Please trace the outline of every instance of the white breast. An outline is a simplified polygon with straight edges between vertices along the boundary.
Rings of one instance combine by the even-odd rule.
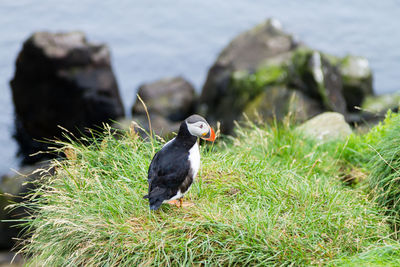
[[[193,179],[195,178],[198,172],[200,165],[200,155],[198,142],[196,142],[193,147],[189,150],[189,160],[192,172],[193,172]]]

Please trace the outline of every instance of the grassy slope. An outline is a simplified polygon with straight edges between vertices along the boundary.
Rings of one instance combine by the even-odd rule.
[[[41,195],[31,208],[36,212],[36,217],[27,223],[33,234],[24,250],[33,254],[31,264],[44,266],[65,265],[132,265],[140,263],[146,265],[180,265],[196,263],[232,265],[299,264],[343,263],[368,251],[387,243],[390,230],[378,208],[361,190],[345,187],[338,179],[340,169],[338,157],[343,154],[339,149],[344,146],[332,144],[321,146],[303,138],[290,128],[272,127],[260,128],[250,125],[244,129],[238,129],[238,138],[226,139],[217,146],[201,146],[202,166],[197,181],[187,196],[188,200],[195,203],[194,207],[181,209],[164,205],[159,212],[150,212],[146,201],[141,198],[147,191],[147,169],[154,151],[160,148],[162,142],[147,143],[129,134],[118,141],[106,131],[104,141],[95,143],[89,147],[77,144],[67,144],[70,160],[56,163],[58,167],[57,176],[49,179],[44,187],[37,193]]]

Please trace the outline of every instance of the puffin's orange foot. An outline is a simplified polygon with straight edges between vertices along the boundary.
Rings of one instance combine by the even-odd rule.
[[[191,202],[185,201],[187,202],[183,202],[181,203],[181,207],[185,207],[183,208],[187,207],[191,207],[195,205],[193,202]]]
[[[170,205],[174,205],[178,207],[180,207],[180,201],[178,200],[173,200],[166,202]]]
[[[186,201],[187,202],[183,202],[183,199],[179,199],[177,200],[172,200],[167,202],[168,204],[173,205],[174,205],[181,208],[184,207],[189,207],[194,206],[194,203]]]

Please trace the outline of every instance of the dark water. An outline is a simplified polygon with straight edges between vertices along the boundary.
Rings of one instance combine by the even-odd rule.
[[[353,54],[362,55],[368,58],[375,75],[375,89],[377,93],[384,93],[400,91],[398,80],[400,73],[400,2],[395,0],[378,1],[374,0],[340,0],[327,2],[318,0],[300,1],[296,0],[278,1],[257,0],[247,1],[222,0],[218,1],[210,0],[195,1],[191,0],[177,0],[137,1],[133,0],[115,1],[81,0],[82,1],[50,0],[0,0],[0,160],[0,174],[16,167],[18,162],[15,156],[17,146],[11,137],[13,129],[13,107],[8,83],[14,73],[14,62],[23,42],[32,32],[41,30],[60,31],[81,30],[86,33],[90,41],[107,43],[111,47],[114,68],[120,87],[122,97],[127,111],[132,106],[137,85],[167,76],[182,75],[189,80],[200,90],[209,68],[221,49],[237,34],[252,27],[269,17],[273,17],[281,21],[285,30],[293,34],[310,46],[337,55]]]

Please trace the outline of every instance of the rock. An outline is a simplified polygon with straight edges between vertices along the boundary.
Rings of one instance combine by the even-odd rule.
[[[389,110],[395,111],[396,113],[399,109],[400,105],[400,92],[396,92],[398,93],[380,95],[378,96],[368,96],[363,103],[360,110],[370,113],[380,115],[384,115]]]
[[[172,122],[166,119],[162,116],[155,114],[150,115],[151,127],[152,131],[157,135],[166,138],[172,137],[173,133],[177,133],[181,122]],[[141,138],[147,138],[150,131],[147,115],[138,115],[130,120],[126,119],[120,120],[113,126],[116,128],[124,130],[129,130],[133,127],[134,131],[140,134]]]
[[[60,125],[77,136],[88,127],[101,126],[103,122],[116,119],[124,115],[124,110],[120,97],[116,80],[111,67],[109,50],[105,45],[88,43],[83,33],[78,32],[60,33],[36,32],[24,44],[22,50],[19,54],[16,63],[16,69],[14,77],[11,81],[11,85],[16,117],[15,121],[16,129],[15,137],[20,146],[20,152],[24,158],[24,162],[35,162],[41,159],[43,154],[33,157],[28,156],[40,150],[47,150],[47,145],[39,140],[62,138],[62,130],[57,126]]]
[[[349,55],[342,59],[338,65],[342,77],[343,83],[343,94],[347,104],[347,111],[356,111],[355,107],[360,107],[364,100],[368,96],[373,95],[373,79],[371,70],[367,59],[363,57]]]
[[[31,182],[38,180],[45,175],[49,175],[54,171],[49,168],[48,162],[39,164],[22,167],[15,175],[4,175],[0,178],[0,249],[9,249],[13,246],[15,241],[12,239],[17,237],[21,229],[14,227],[16,223],[14,222],[2,222],[1,220],[13,220],[23,218],[26,214],[25,210],[19,208],[10,210],[4,208],[7,206],[14,203],[23,201],[23,197],[34,188],[34,184]]]
[[[343,87],[342,82],[341,75],[337,67],[331,64],[325,55],[318,51],[302,48],[296,50],[293,54],[291,65],[289,65],[288,84],[301,91],[310,97],[315,99],[321,103],[325,110],[346,114],[346,102],[342,94]]]
[[[268,120],[275,114],[278,120],[284,117],[288,112],[295,113],[299,121],[307,119],[320,112],[331,111],[343,114],[347,120],[360,119],[359,114],[355,114],[354,105],[360,105],[365,96],[372,94],[372,77],[367,60],[361,57],[349,56],[342,59],[310,48],[294,40],[292,36],[282,31],[277,22],[273,20],[268,21],[238,36],[223,50],[210,70],[201,95],[198,113],[203,114],[212,124],[220,120],[222,133],[231,134],[234,126],[234,120],[240,120],[243,112],[247,114],[257,112]],[[296,112],[289,105],[291,97],[297,103],[293,108],[297,105],[303,108],[303,113],[299,107]]]
[[[255,119],[255,115],[261,116],[263,120],[267,121],[269,120],[276,119],[280,121],[288,114],[297,121],[303,121],[320,113],[324,110],[317,101],[310,98],[300,91],[291,89],[281,86],[273,86],[268,88],[248,104],[243,112],[251,119]]]
[[[138,94],[145,103],[147,107],[150,117],[152,129],[156,134],[165,137],[169,135],[173,132],[177,132],[182,121],[195,112],[196,108],[196,96],[194,87],[187,81],[180,77],[176,77],[161,80],[140,86]],[[147,131],[149,131],[149,126],[147,116],[143,105],[137,98],[132,110],[132,119],[140,125]]]
[[[341,59],[311,49],[294,40],[292,36],[282,31],[278,23],[273,20],[269,20],[253,29],[238,36],[223,50],[210,70],[201,95],[199,112],[207,117],[211,122],[220,121],[222,133],[232,133],[235,120],[239,120],[245,111],[248,116],[256,111],[268,120],[272,118],[274,114],[278,120],[284,117],[288,112],[297,113],[296,117],[301,121],[324,111],[332,111],[347,114],[346,103],[343,93],[342,75],[338,66]],[[293,107],[288,104],[292,101]]]
[[[250,73],[254,72],[264,63],[269,59],[283,55],[285,55],[299,45],[292,36],[282,31],[280,23],[275,20],[270,19],[252,29],[237,36],[221,53],[209,71],[200,99],[200,113],[206,116],[209,121],[214,122],[220,119],[223,132],[228,133],[232,130],[232,118],[237,118],[242,112],[244,106],[239,103],[233,103],[236,101],[246,102],[243,100],[236,100],[235,91],[232,87],[232,79],[233,73],[241,72]],[[284,57],[275,60],[278,62],[284,61]],[[224,118],[225,113],[228,117]]]
[[[0,267],[20,267],[24,266],[25,262],[25,260],[21,255],[14,252],[8,251],[0,251]]]
[[[330,141],[338,139],[343,139],[349,136],[352,132],[350,125],[346,123],[342,114],[334,112],[326,112],[316,116],[297,127],[298,130],[302,132],[306,137],[310,138],[315,139],[322,142]]]
[[[375,96],[376,95],[370,95],[366,97],[358,112],[352,113],[346,117],[346,121],[357,127],[357,130],[366,131],[381,121],[385,119],[387,112],[390,110],[394,112],[398,112],[400,105],[400,92],[397,93],[387,94]]]
[[[195,112],[196,96],[194,87],[187,81],[180,77],[170,78],[162,79],[158,81],[140,86],[138,94],[146,105],[148,110],[151,115],[159,115],[173,122],[182,121]],[[143,104],[137,99],[132,109],[132,116],[145,115],[145,110]]]

